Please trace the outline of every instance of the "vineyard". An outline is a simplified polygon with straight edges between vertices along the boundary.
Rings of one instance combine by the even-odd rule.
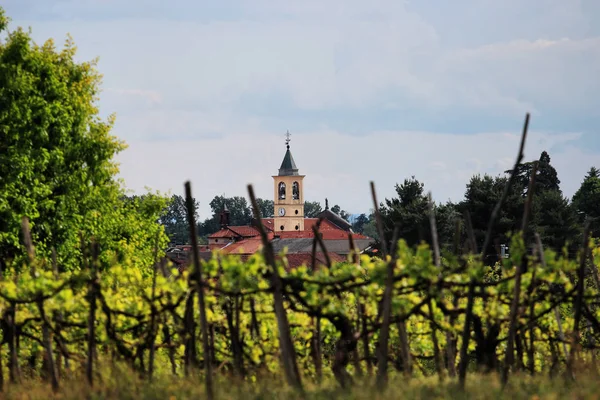
[[[468,212],[457,226],[454,252],[441,254],[436,239],[436,222],[430,201],[430,222],[434,244],[411,248],[398,236],[381,241],[382,258],[353,253],[344,263],[287,268],[285,257],[277,259],[262,227],[263,251],[244,262],[235,256],[214,255],[210,261],[201,261],[196,253],[190,268],[180,271],[174,268],[155,249],[155,263],[144,272],[123,262],[100,269],[98,242],[81,240],[82,264],[79,269],[61,273],[55,256],[48,260],[37,256],[26,216],[21,227],[29,261],[22,267],[3,271],[0,283],[2,345],[0,349],[0,389],[16,396],[20,388],[35,384],[50,386],[57,395],[75,382],[90,392],[103,393],[103,385],[117,374],[132,374],[141,382],[162,382],[170,376],[172,387],[184,388],[187,382],[197,382],[192,393],[211,399],[233,392],[240,396],[269,386],[273,397],[279,391],[303,397],[327,387],[329,391],[353,389],[367,396],[402,382],[406,389],[412,379],[435,380],[439,387],[450,384],[457,392],[469,389],[470,376],[490,382],[497,378],[499,391],[526,375],[559,377],[559,388],[574,382],[585,382],[589,373],[596,373],[597,343],[600,338],[600,282],[596,266],[600,263],[600,243],[594,241],[587,227],[577,257],[544,249],[538,235],[526,236],[530,201],[525,202],[521,232],[513,234],[510,256],[491,266],[483,263],[473,235]],[[185,183],[191,227],[195,227],[190,183]],[[486,248],[497,215],[504,202],[503,197],[490,217]],[[528,121],[527,115],[515,171],[522,160]],[[248,190],[257,220],[261,217],[251,185]],[[312,248],[327,253],[317,234]],[[529,184],[529,197],[535,189],[535,172]],[[370,186],[377,214],[377,198],[374,185]],[[197,250],[196,235],[192,234],[192,248]]]

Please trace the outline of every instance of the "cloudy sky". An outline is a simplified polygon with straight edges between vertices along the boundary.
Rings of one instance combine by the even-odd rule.
[[[371,207],[369,181],[374,180],[381,198],[393,195],[395,184],[414,174],[439,201],[461,199],[470,176],[477,173],[499,174],[513,163],[525,114],[531,112],[530,134],[525,158],[536,159],[543,150],[549,151],[566,195],[571,196],[592,164],[600,168],[600,2],[596,0],[395,0],[305,0],[301,1],[235,0],[206,1],[178,0],[3,0],[2,4],[15,26],[31,27],[37,43],[52,37],[61,44],[69,32],[77,45],[79,61],[99,57],[98,69],[104,76],[100,107],[104,116],[116,112],[115,134],[126,141],[130,147],[118,156],[126,186],[138,193],[148,188],[182,194],[184,181],[191,180],[194,194],[201,203],[201,218],[208,217],[208,203],[216,194],[247,196],[246,184],[253,183],[259,197],[272,198],[272,180],[284,156],[286,129],[292,134],[291,150],[305,180],[305,199],[322,201],[325,197],[350,212],[366,212]]]

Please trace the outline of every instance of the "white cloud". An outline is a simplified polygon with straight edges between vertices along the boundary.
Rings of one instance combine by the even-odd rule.
[[[597,112],[589,104],[600,88],[600,81],[589,79],[600,71],[600,37],[582,38],[553,38],[548,30],[535,38],[493,42],[480,46],[448,47],[434,25],[400,3],[385,0],[370,4],[356,1],[323,3],[314,1],[292,4],[252,3],[252,10],[264,18],[256,20],[218,21],[208,23],[168,20],[61,21],[32,23],[36,37],[63,36],[70,31],[86,59],[100,55],[100,67],[105,76],[107,86],[118,88],[144,88],[162,93],[166,102],[177,104],[193,103],[196,107],[228,107],[246,97],[275,94],[287,97],[300,109],[348,108],[355,109],[381,105],[387,95],[427,108],[447,108],[466,107],[517,116],[527,111],[543,113],[543,107],[586,107],[592,112]]]
[[[414,174],[430,188],[438,201],[462,198],[467,180],[476,172],[500,173],[513,164],[520,135],[490,128],[488,132],[470,135],[402,131],[401,120],[395,131],[380,131],[390,125],[381,115],[368,119],[373,110],[410,111],[428,117],[422,121],[452,132],[460,132],[463,120],[440,117],[458,114],[483,120],[500,118],[517,121],[515,131],[528,110],[533,116],[526,158],[538,158],[540,151],[560,147],[560,152],[549,151],[566,193],[571,195],[598,155],[585,153],[573,146],[579,134],[535,132],[548,120],[572,121],[599,118],[600,33],[594,23],[599,3],[594,0],[540,0],[534,4],[516,0],[467,0],[407,3],[390,0],[363,1],[349,0],[282,2],[241,0],[216,7],[211,3],[176,0],[168,4],[157,0],[113,2],[86,1],[85,7],[74,1],[28,0],[20,14],[37,16],[32,9],[65,12],[63,20],[15,20],[13,25],[31,26],[38,42],[53,36],[59,44],[70,31],[79,49],[78,60],[89,60],[100,55],[99,70],[104,76],[101,110],[118,114],[114,132],[131,145],[119,157],[128,186],[140,191],[146,185],[157,189],[181,192],[185,180],[191,178],[205,218],[209,202],[215,194],[246,195],[246,183],[254,182],[260,197],[271,197],[273,178],[284,154],[283,139],[273,133],[290,129],[294,135],[292,149],[301,172],[306,173],[306,198],[321,201],[326,197],[350,211],[367,211],[370,206],[368,180],[375,179],[381,198],[392,195],[395,184]],[[362,123],[368,133],[353,137],[337,128],[328,111],[340,118],[367,115]],[[305,131],[300,133],[288,120],[301,121]],[[16,7],[26,0],[8,3]],[[286,126],[273,127],[274,120]]]
[[[148,103],[152,105],[154,104],[158,104],[162,102],[162,98],[160,94],[156,91],[152,90],[134,89],[116,88],[108,88],[105,90],[109,93],[114,93],[119,95],[128,96],[139,97],[145,99]]]

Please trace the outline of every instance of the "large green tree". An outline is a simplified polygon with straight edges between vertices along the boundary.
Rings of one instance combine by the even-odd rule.
[[[501,197],[508,179],[507,177],[501,176],[493,177],[487,174],[473,176],[467,185],[464,198],[458,205],[459,212],[463,215],[468,212],[471,218],[477,249],[480,252],[484,242],[490,217],[496,204]],[[524,205],[522,190],[519,185],[512,185],[505,202],[495,223],[489,247],[485,251],[485,261],[492,264],[496,259],[497,251],[495,247],[497,240],[500,244],[509,242],[508,235],[520,229],[520,223]]]
[[[344,210],[338,205],[336,203],[331,209],[331,211],[338,215],[343,219],[347,221],[349,220],[350,216],[350,214]]]
[[[115,177],[118,171],[113,157],[126,146],[110,133],[114,120],[112,116],[106,120],[100,119],[97,103],[101,80],[93,62],[75,62],[75,44],[69,38],[62,50],[57,51],[51,39],[40,45],[34,43],[29,34],[20,28],[7,32],[7,20],[0,8],[0,33],[5,39],[0,42],[0,172],[0,259],[7,263],[13,260],[18,266],[23,255],[20,226],[22,217],[29,217],[38,256],[48,255],[51,248],[56,248],[60,265],[66,269],[77,265],[81,234],[86,242],[93,236],[99,241],[105,262],[116,252],[115,242],[121,243],[120,254],[148,254],[145,249],[154,247],[156,240],[149,239],[157,236],[161,245],[165,239],[157,222],[161,199],[159,195],[141,202],[125,203],[123,199],[124,190]],[[130,227],[120,226],[126,223],[146,231],[134,235]]]
[[[304,204],[304,213],[306,218],[315,218],[321,211],[322,213],[322,207],[319,201],[305,201]]]
[[[189,226],[186,201],[184,197],[180,195],[172,195],[165,211],[160,218],[160,223],[164,226],[165,231],[169,238],[171,243],[177,245],[185,244],[189,242]],[[198,220],[198,202],[194,199],[193,199],[195,219]]]
[[[436,224],[440,248],[450,252],[454,251],[457,229],[457,222],[461,221],[463,217],[460,212],[457,205],[450,201],[445,202],[447,203],[440,204],[435,207]]]
[[[576,246],[579,242],[579,235],[580,231],[575,210],[561,191],[557,170],[551,164],[551,158],[547,152],[543,151],[537,161],[537,173],[536,173],[531,217],[527,232],[530,236],[534,231],[540,234],[543,244],[559,252],[567,244]],[[519,166],[516,183],[517,187],[522,191],[524,199],[526,197],[534,161],[524,163]]]
[[[220,216],[222,212],[226,207],[229,212],[229,225],[234,226],[241,226],[251,224],[253,217],[253,212],[249,203],[246,198],[241,196],[227,197],[219,195],[213,198],[209,204],[211,208],[211,216],[198,224],[198,232],[201,237],[205,237],[221,229],[220,220]],[[273,200],[257,198],[257,203],[260,211],[263,218],[273,217],[274,204]]]
[[[535,182],[535,188],[534,192],[538,193],[548,191],[560,191],[560,182],[557,171],[551,164],[551,159],[547,151],[543,151],[537,161],[537,170]],[[526,195],[532,170],[535,162],[533,161],[523,163],[518,166],[516,178],[516,185],[522,189],[524,195]],[[513,170],[508,170],[504,172],[509,175]]]
[[[428,241],[430,236],[429,221],[427,217],[428,203],[428,198],[424,191],[424,184],[416,179],[413,175],[410,179],[405,179],[403,183],[395,186],[397,196],[390,199],[386,198],[380,209],[384,225],[384,233],[387,240],[391,240],[395,227],[398,226],[399,232],[399,237],[405,240],[409,246],[415,246],[423,240]]]
[[[582,223],[587,216],[591,219],[591,230],[593,235],[600,238],[600,171],[596,167],[592,167],[585,177],[580,187],[574,195],[572,199],[573,205]]]
[[[362,213],[356,217],[352,223],[352,230],[357,233],[363,233],[366,225],[368,224],[370,220],[368,215],[364,213]]]
[[[259,208],[260,212],[262,218],[269,218],[274,216],[274,201],[269,199],[267,199],[257,198],[257,204]]]

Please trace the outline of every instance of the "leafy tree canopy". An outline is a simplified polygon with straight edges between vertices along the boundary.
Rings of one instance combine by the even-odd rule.
[[[304,209],[305,217],[309,218],[313,218],[317,216],[321,211],[322,213],[322,207],[319,201],[305,201],[304,205]]]
[[[52,248],[56,249],[60,266],[69,269],[79,256],[80,232],[86,240],[93,236],[98,240],[104,261],[118,254],[148,255],[157,242],[164,245],[163,229],[157,223],[163,198],[156,194],[132,203],[123,201],[124,190],[115,178],[118,170],[112,158],[125,148],[125,144],[109,133],[115,120],[113,115],[106,120],[100,119],[97,104],[101,76],[95,69],[95,61],[79,63],[74,60],[76,49],[72,40],[68,38],[63,49],[57,52],[53,40],[48,40],[42,45],[35,44],[28,33],[19,28],[5,34],[5,40],[0,43],[0,168],[3,172],[0,176],[0,260],[12,260],[19,266],[24,253],[20,229],[22,216],[29,217],[37,253],[41,256],[47,256]],[[0,29],[5,31],[8,21],[1,12],[0,17]]]
[[[170,199],[165,211],[159,221],[163,225],[171,243],[178,245],[189,243],[189,225],[186,201],[184,197],[180,195],[173,195]],[[193,201],[195,209],[194,218],[198,221],[198,208],[199,204],[194,197]]]
[[[586,217],[591,218],[591,227],[592,233],[596,236],[600,236],[600,170],[594,167],[592,167],[585,177],[580,187],[574,195],[572,201],[574,207],[579,216],[580,221],[583,222]]]
[[[381,212],[384,223],[384,233],[387,240],[391,240],[396,225],[399,229],[399,238],[403,238],[410,247],[416,245],[422,240],[428,240],[429,234],[429,223],[427,218],[428,200],[424,190],[424,184],[420,182],[413,176],[409,179],[405,179],[403,183],[395,186],[397,197],[389,199],[385,198],[385,204],[381,204]]]

